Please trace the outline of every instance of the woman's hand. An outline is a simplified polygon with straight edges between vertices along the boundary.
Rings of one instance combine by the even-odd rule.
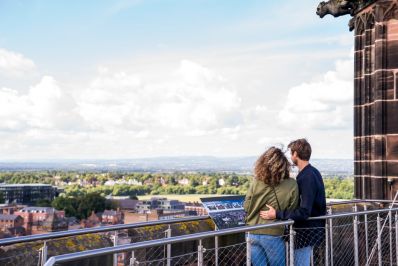
[[[271,206],[269,205],[265,205],[270,209],[267,211],[260,211],[260,217],[263,219],[268,220],[272,220],[276,218],[276,213],[275,209]]]

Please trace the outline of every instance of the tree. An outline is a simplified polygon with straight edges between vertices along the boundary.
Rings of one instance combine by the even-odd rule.
[[[51,201],[47,199],[41,199],[35,202],[35,206],[40,207],[50,207],[51,205]]]

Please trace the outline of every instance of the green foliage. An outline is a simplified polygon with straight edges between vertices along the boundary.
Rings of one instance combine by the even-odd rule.
[[[216,194],[245,195],[249,187],[252,176],[233,173],[185,173],[181,172],[169,173],[147,173],[125,172],[88,172],[66,171],[30,171],[25,172],[0,172],[0,183],[44,183],[61,186],[63,187],[65,192],[61,195],[61,199],[56,199],[51,205],[59,205],[66,211],[67,215],[78,216],[77,211],[82,210],[87,215],[87,210],[99,207],[80,199],[85,198],[88,194],[93,193],[103,197],[110,195],[115,196],[127,196],[133,199],[143,195],[194,194]],[[331,177],[325,177],[324,180],[327,198],[344,199],[353,199],[353,178]],[[116,184],[112,186],[106,186],[105,182],[110,180],[124,184]],[[126,183],[132,180],[135,182],[140,182],[144,185],[130,185]],[[182,185],[177,182],[187,178],[189,185]],[[219,186],[219,179],[225,180],[225,186]],[[40,205],[48,205],[48,202],[39,202]],[[0,204],[2,199],[0,194]]]
[[[35,206],[40,207],[51,207],[51,201],[47,199],[41,199],[37,201],[36,200]]]
[[[106,199],[97,192],[91,192],[86,194],[75,196],[64,195],[56,198],[53,200],[52,205],[56,209],[65,211],[66,216],[74,216],[79,219],[86,218],[90,215],[92,211],[97,212],[101,212],[108,208],[112,208],[111,203],[107,202]]]
[[[353,178],[352,178],[351,178],[329,177],[331,178],[325,178],[324,181],[325,187],[326,197],[330,199],[353,199],[354,195],[354,185]]]

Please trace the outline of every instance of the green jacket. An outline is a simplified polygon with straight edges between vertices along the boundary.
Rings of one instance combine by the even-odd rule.
[[[259,214],[261,210],[268,210],[267,204],[278,210],[279,210],[276,198],[274,193],[272,187],[255,178],[247,193],[244,204],[244,208],[246,212],[246,223],[249,225],[268,224],[276,220],[265,220],[261,218]],[[279,185],[275,186],[275,191],[282,211],[283,210],[291,210],[297,208],[299,200],[299,192],[296,180],[290,178],[282,181]],[[256,234],[283,235],[284,231],[284,226],[275,227],[264,229],[260,229],[249,233]]]

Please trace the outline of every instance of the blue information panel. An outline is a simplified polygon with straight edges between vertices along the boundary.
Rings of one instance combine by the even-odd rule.
[[[224,229],[228,228],[241,226],[245,225],[245,218],[246,214],[243,208],[244,196],[221,196],[219,197],[213,197],[201,198],[202,203],[204,207],[216,225],[218,229]]]

